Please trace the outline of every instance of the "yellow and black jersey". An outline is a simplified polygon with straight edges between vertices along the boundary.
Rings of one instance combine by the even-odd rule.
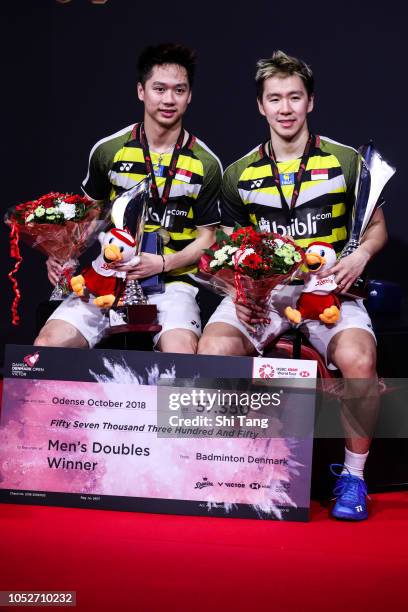
[[[340,253],[347,241],[351,210],[353,205],[357,166],[359,155],[353,148],[340,144],[322,136],[316,136],[302,179],[298,198],[292,210],[290,206],[296,177],[301,162],[301,158],[290,161],[277,162],[282,192],[287,205],[283,205],[279,191],[274,179],[267,143],[259,146],[227,168],[224,175],[222,187],[221,209],[222,225],[233,227],[236,222],[242,225],[257,224],[261,230],[291,235],[299,246],[306,249],[310,243],[317,239],[333,244],[336,252]]]
[[[170,241],[164,248],[164,254],[180,251],[197,237],[197,227],[218,224],[220,220],[219,205],[219,197],[222,175],[222,168],[218,159],[202,141],[195,137],[186,133],[180,152],[168,199],[160,219],[152,197],[149,201],[148,208],[149,217],[144,231],[155,231],[161,227],[169,231]],[[116,196],[132,187],[146,177],[147,173],[142,144],[139,139],[136,123],[96,143],[90,154],[88,173],[82,185],[83,190],[90,198],[98,200],[107,199],[113,200]],[[166,180],[171,159],[171,153],[159,154],[150,150],[150,154],[159,195],[161,198]],[[196,271],[195,265],[171,271],[167,277],[176,277]]]

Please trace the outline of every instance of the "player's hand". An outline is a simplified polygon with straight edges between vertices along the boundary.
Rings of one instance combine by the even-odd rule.
[[[46,260],[46,265],[48,278],[51,284],[54,286],[56,285],[62,273],[63,269],[63,262],[51,256]]]
[[[140,259],[139,263],[135,265],[131,263],[129,264],[112,264],[111,267],[120,272],[127,272],[127,278],[130,280],[138,280],[149,277],[162,272],[163,268],[163,261],[162,256],[144,252],[140,254]]]
[[[52,285],[55,286],[65,270],[70,277],[75,271],[79,262],[75,259],[69,259],[65,261],[58,259],[50,255],[46,261],[46,265],[48,277]]]
[[[360,277],[370,259],[370,254],[361,246],[350,255],[338,260],[334,266],[330,268],[329,273],[335,275],[335,281],[338,286],[336,293],[346,293],[355,280]],[[319,278],[327,276],[328,272],[323,270],[316,275]]]
[[[236,313],[238,318],[248,330],[254,333],[256,332],[256,325],[261,324],[266,324],[270,322],[266,308],[264,304],[257,304],[250,302],[243,303],[241,300],[235,301]]]

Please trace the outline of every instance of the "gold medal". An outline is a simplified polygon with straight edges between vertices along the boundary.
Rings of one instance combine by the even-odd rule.
[[[159,228],[157,231],[158,235],[160,235],[162,239],[164,245],[167,245],[171,239],[170,234],[167,230],[163,228]]]

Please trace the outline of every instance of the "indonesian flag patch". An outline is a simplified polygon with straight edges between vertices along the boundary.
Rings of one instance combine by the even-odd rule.
[[[311,179],[312,181],[321,180],[328,180],[329,176],[329,172],[328,169],[313,169],[315,170],[311,170]]]
[[[190,183],[191,179],[193,173],[190,171],[182,169],[176,169],[175,179],[179,180],[183,182]]]

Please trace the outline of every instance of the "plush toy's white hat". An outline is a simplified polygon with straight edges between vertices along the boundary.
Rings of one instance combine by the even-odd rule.
[[[114,237],[128,245],[132,247],[136,247],[136,242],[132,235],[126,230],[123,229],[113,228],[110,232]]]
[[[311,243],[310,243],[307,249],[308,252],[310,248],[311,250],[313,246],[322,246],[326,248],[326,249],[330,249],[334,250],[332,245],[329,243],[322,241],[315,241]]]
[[[319,263],[313,261],[313,268],[308,261],[308,266],[311,271],[318,271],[323,264],[326,269],[334,265],[336,261],[336,253],[334,248],[332,244],[322,241],[317,240],[311,243],[308,247],[305,252],[307,261],[308,259],[308,255],[315,256],[320,260]]]

